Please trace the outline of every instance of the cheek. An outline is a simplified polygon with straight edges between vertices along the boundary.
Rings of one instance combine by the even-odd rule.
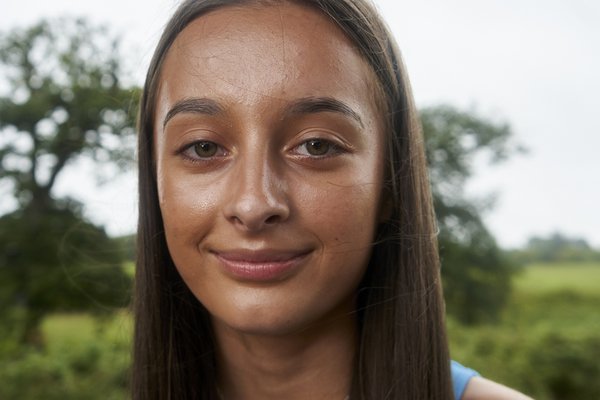
[[[368,265],[377,226],[375,207],[378,198],[376,189],[377,185],[369,184],[346,186],[340,186],[329,184],[327,189],[311,196],[305,195],[300,218],[303,222],[303,227],[318,239],[321,252],[316,268],[311,269],[307,281],[313,290],[304,294],[314,301],[315,313],[323,312],[342,300],[347,307],[353,307],[354,296]]]
[[[200,182],[193,175],[179,174],[173,170],[158,168],[158,189],[160,206],[168,245],[172,253],[177,253],[177,247],[184,245],[193,245],[208,232],[213,224],[219,200],[219,185]],[[175,259],[177,254],[172,254]]]
[[[192,175],[178,174],[171,169],[165,174],[158,173],[160,177],[158,188],[160,205],[168,250],[175,265],[184,282],[193,290],[201,282],[205,281],[205,270],[197,267],[205,262],[200,256],[198,244],[210,233],[214,226],[218,209],[219,195],[218,184],[210,184],[198,181],[198,177]]]
[[[365,249],[369,249],[373,240],[377,221],[380,186],[375,176],[373,178],[347,184],[339,184],[329,181],[318,187],[312,186],[304,186],[302,193],[298,196],[302,207],[299,211],[301,220],[305,222],[324,246],[324,251],[337,253],[348,252],[360,252]]]

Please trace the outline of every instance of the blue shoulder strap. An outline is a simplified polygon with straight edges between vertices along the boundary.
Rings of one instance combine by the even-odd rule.
[[[453,388],[455,400],[460,400],[468,383],[471,378],[475,376],[479,376],[479,373],[469,368],[464,367],[464,366],[457,362],[452,360],[451,363],[451,372]]]

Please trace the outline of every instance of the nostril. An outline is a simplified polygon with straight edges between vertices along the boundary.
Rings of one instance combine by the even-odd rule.
[[[270,215],[265,221],[266,224],[273,224],[279,222],[281,218],[279,215]]]

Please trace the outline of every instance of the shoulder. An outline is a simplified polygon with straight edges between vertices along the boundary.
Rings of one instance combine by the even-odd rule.
[[[466,388],[471,379],[480,375],[476,371],[466,367],[453,360],[451,362],[451,374],[453,390],[454,396],[457,400],[462,398]]]
[[[503,385],[481,377],[478,372],[466,367],[455,361],[451,361],[452,382],[454,391],[455,400],[504,400],[508,399],[515,400],[531,400],[531,398]]]
[[[461,400],[504,400],[508,399],[515,400],[532,400],[531,398],[513,389],[479,376],[474,376],[469,380],[462,396]]]

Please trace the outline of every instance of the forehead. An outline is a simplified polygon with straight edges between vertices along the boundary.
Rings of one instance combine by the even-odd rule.
[[[286,102],[298,97],[315,96],[343,97],[345,101],[356,107],[372,107],[375,79],[371,69],[341,30],[326,15],[309,7],[284,2],[277,5],[265,6],[230,6],[213,11],[194,20],[180,33],[169,50],[162,70],[158,111],[181,98],[204,96],[216,97],[225,101],[234,98],[237,103],[256,103],[262,100]]]

